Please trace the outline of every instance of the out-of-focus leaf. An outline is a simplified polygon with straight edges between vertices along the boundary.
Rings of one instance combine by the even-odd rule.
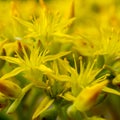
[[[28,91],[29,90],[30,90],[33,85],[31,82],[30,84],[29,84],[25,87],[22,89],[22,94],[16,99],[15,100],[9,108],[8,107],[7,113],[9,114],[14,112],[20,103],[24,96]]]
[[[50,99],[47,95],[41,102],[37,108],[32,118],[34,120],[42,113],[51,106],[54,101],[53,99]]]

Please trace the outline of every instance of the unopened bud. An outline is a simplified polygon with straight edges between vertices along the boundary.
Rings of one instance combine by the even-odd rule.
[[[88,110],[95,104],[96,100],[98,97],[102,89],[107,85],[108,81],[106,80],[107,81],[103,81],[99,83],[96,83],[95,85],[88,87],[84,88],[77,97],[76,100],[75,100],[73,105],[80,111],[83,112]]]
[[[15,83],[11,81],[7,80],[0,80],[0,92],[7,96],[8,97],[12,98],[16,98],[20,96],[19,95],[22,93],[22,89]]]

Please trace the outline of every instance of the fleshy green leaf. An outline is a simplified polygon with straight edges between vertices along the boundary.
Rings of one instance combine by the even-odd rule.
[[[31,82],[30,84],[29,84],[25,87],[22,89],[22,93],[12,104],[7,111],[8,114],[13,113],[16,109],[20,103],[24,96],[27,92],[29,90],[30,90],[33,85]]]
[[[41,102],[35,112],[32,118],[34,120],[35,119],[43,112],[48,108],[51,106],[54,101],[53,99],[50,99],[47,95]]]

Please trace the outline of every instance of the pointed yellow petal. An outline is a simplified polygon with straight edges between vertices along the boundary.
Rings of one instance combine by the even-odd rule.
[[[72,101],[72,103],[75,99],[75,97],[69,92],[65,93],[64,95],[60,95],[60,97],[61,97],[68,101]]]
[[[105,92],[113,94],[120,96],[120,92],[114,89],[108,87],[104,87],[102,90]]]
[[[2,76],[1,79],[7,79],[11,77],[15,76],[23,71],[24,71],[24,69],[20,67],[18,67],[16,68],[10,72],[5,74],[5,75]]]

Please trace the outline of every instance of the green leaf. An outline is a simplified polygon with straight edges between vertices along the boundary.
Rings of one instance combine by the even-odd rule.
[[[25,87],[22,89],[22,93],[12,104],[9,108],[7,112],[9,114],[14,112],[20,103],[24,96],[27,92],[29,90],[30,90],[33,85],[31,82],[30,84],[29,84]]]
[[[75,106],[72,105],[68,107],[67,112],[68,117],[69,115],[70,120],[84,120],[80,117],[82,117],[80,113],[75,107]]]
[[[114,94],[120,96],[120,92],[114,89],[108,87],[104,87],[102,90],[105,92]]]
[[[36,119],[37,117],[51,106],[54,101],[53,99],[50,99],[47,95],[41,102],[35,112],[32,118],[32,120]]]
[[[6,75],[3,75],[0,79],[7,79],[11,77],[15,76],[23,71],[24,71],[24,69],[20,67],[18,67],[16,68],[10,72],[5,74]]]

